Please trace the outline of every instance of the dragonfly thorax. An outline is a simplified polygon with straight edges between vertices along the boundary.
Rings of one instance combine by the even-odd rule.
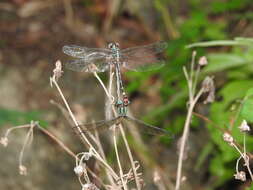
[[[119,49],[119,44],[117,43],[111,42],[113,43],[109,43],[108,45],[108,48],[112,50],[114,58],[115,57],[119,54],[120,47]]]

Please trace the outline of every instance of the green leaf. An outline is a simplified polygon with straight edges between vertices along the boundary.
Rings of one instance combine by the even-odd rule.
[[[210,169],[211,173],[216,176],[219,176],[213,185],[213,186],[217,186],[221,184],[225,181],[229,179],[233,176],[234,169],[230,167],[231,168],[227,168],[224,163],[221,156],[219,155],[216,156],[216,157],[211,160]]]
[[[200,171],[201,167],[203,164],[207,159],[210,154],[213,150],[214,146],[212,142],[211,144],[210,140],[209,142],[206,143],[208,144],[205,144],[200,153],[199,154],[199,155],[194,168],[195,171]]]
[[[221,90],[219,94],[223,97],[223,103],[222,101],[223,107],[223,109],[226,109],[229,104],[230,104],[237,99],[243,98],[245,94],[248,90],[249,89],[253,86],[253,81],[251,80],[238,80],[229,83]],[[226,110],[220,110],[223,112]]]
[[[253,38],[246,38],[238,37],[233,40],[218,40],[208,41],[193,43],[186,46],[186,48],[190,48],[203,47],[222,46],[253,46]]]
[[[240,55],[226,53],[222,53],[220,54],[209,54],[207,57],[209,64],[204,68],[204,72],[219,72],[228,69],[244,65],[246,65],[249,61]]]
[[[242,107],[241,113],[240,113],[242,117],[246,120],[250,122],[253,122],[253,88],[252,88],[248,90],[244,99]]]

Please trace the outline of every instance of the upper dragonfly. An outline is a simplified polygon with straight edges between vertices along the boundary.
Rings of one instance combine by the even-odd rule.
[[[83,72],[104,72],[109,69],[110,65],[118,64],[119,67],[123,66],[125,68],[129,70],[138,71],[147,71],[159,68],[164,65],[165,61],[162,58],[162,54],[167,47],[167,42],[157,42],[152,44],[123,49],[121,50],[118,43],[110,43],[107,48],[92,48],[84,47],[73,45],[67,45],[63,47],[63,52],[66,54],[76,58],[76,59],[69,62],[66,66],[66,68],[74,71]]]

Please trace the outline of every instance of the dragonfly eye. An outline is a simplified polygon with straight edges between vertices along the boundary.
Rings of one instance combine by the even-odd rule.
[[[119,48],[119,43],[115,43],[115,47],[118,48]]]
[[[108,46],[109,49],[112,49],[114,47],[114,43],[109,43]]]

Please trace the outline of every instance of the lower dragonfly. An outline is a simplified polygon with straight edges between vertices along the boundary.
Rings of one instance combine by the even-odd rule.
[[[167,47],[167,42],[159,42],[148,45],[124,49],[120,50],[118,43],[111,43],[108,45],[108,49],[104,48],[90,48],[72,45],[64,46],[62,51],[66,54],[76,58],[76,59],[69,62],[66,66],[66,68],[74,71],[83,72],[103,72],[107,70],[111,66],[115,66],[116,78],[117,99],[115,105],[117,112],[118,116],[112,119],[108,120],[102,120],[97,122],[82,124],[78,126],[84,126],[83,130],[84,134],[88,130],[101,129],[104,127],[110,127],[115,124],[120,124],[124,120],[131,121],[139,124],[145,127],[145,132],[150,134],[159,135],[170,135],[167,131],[155,126],[146,123],[142,121],[132,117],[127,116],[127,108],[130,102],[124,90],[123,83],[121,77],[121,70],[120,72],[121,65],[127,69],[135,71],[146,71],[156,69],[162,67],[165,63],[161,56],[163,52]]]
[[[133,117],[128,116],[127,113],[127,106],[129,105],[130,101],[129,101],[127,96],[123,94],[123,101],[119,100],[116,102],[115,106],[117,109],[118,116],[109,120],[102,120],[95,122],[87,123],[78,125],[78,127],[81,127],[82,129],[82,133],[87,133],[87,131],[99,130],[99,131],[104,129],[112,127],[114,125],[118,125],[125,121],[133,122],[134,123],[142,126],[142,132],[151,135],[155,135],[162,136],[173,137],[173,135],[169,132],[163,129],[150,124],[144,122]],[[74,128],[77,127],[76,125]]]

